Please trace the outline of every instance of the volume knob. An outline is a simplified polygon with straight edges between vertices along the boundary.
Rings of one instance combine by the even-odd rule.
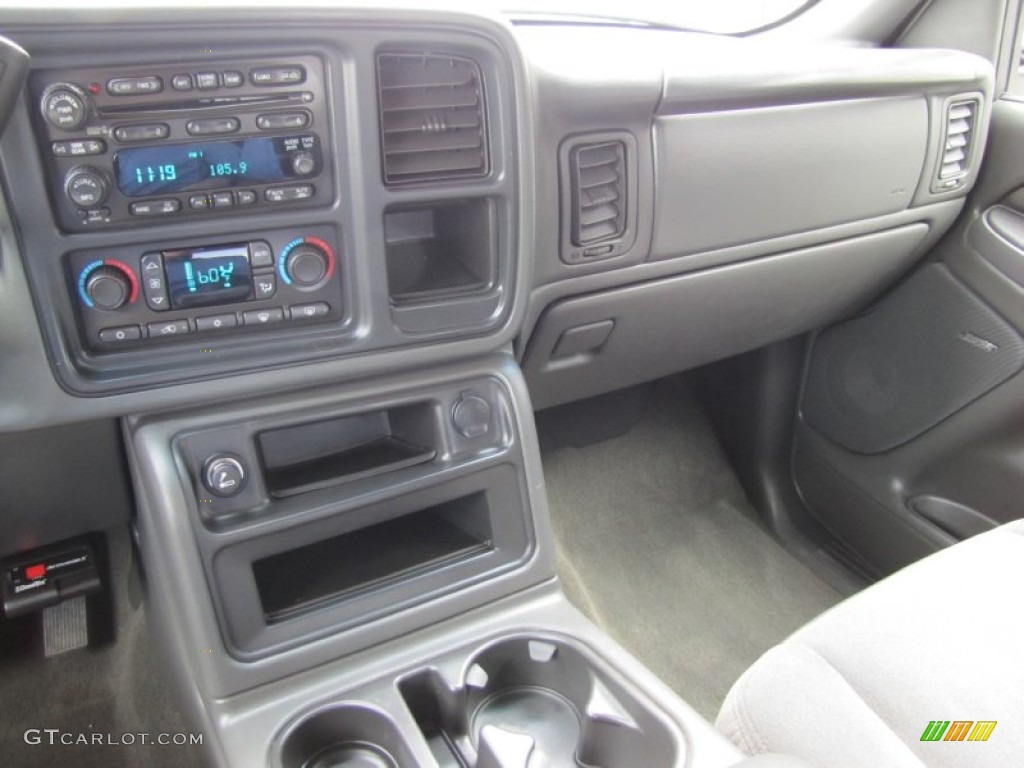
[[[96,307],[105,310],[115,310],[126,304],[132,294],[132,286],[126,275],[119,268],[108,266],[102,266],[97,268],[90,273],[85,285],[85,292]]]
[[[73,131],[79,128],[85,122],[88,109],[87,95],[77,86],[66,83],[58,83],[46,89],[42,97],[40,107],[44,119],[52,126],[64,131]]]

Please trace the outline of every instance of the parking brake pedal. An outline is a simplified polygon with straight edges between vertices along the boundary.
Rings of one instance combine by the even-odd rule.
[[[41,610],[43,615],[44,649],[47,657],[86,646],[88,642],[88,616],[86,596],[101,591],[101,581],[93,548],[86,539],[79,539],[17,555],[3,560],[3,611],[10,618]]]

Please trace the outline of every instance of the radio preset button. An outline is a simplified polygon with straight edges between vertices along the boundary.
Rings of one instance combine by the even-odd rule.
[[[308,199],[313,196],[314,190],[314,186],[307,184],[271,188],[264,191],[264,196],[267,201],[273,203],[281,203]]]
[[[318,302],[292,306],[290,309],[290,320],[296,320],[313,319],[326,316],[329,312],[330,308],[328,304],[324,302]]]
[[[181,208],[181,204],[179,200],[172,198],[156,200],[132,203],[129,207],[129,212],[135,216],[155,216],[171,214],[178,212]]]
[[[168,125],[164,124],[145,124],[141,125],[120,126],[114,129],[113,134],[116,139],[121,142],[133,142],[155,140],[166,138],[169,134],[170,130]]]
[[[280,67],[264,67],[251,70],[250,79],[253,85],[260,86],[289,85],[299,84],[305,81],[305,68],[298,66],[282,66]]]
[[[277,286],[276,276],[272,273],[261,275],[254,276],[254,298],[257,300],[269,299],[275,294]]]
[[[272,247],[266,241],[253,241],[249,245],[251,265],[255,268],[263,268],[272,267],[274,263],[274,255]]]
[[[229,133],[237,132],[240,127],[240,121],[234,117],[223,117],[188,121],[186,128],[187,132],[191,135],[200,136],[205,135]]]
[[[147,328],[150,338],[165,338],[183,335],[187,335],[190,331],[189,325],[187,320],[172,320],[172,321],[149,323]]]
[[[191,75],[187,73],[180,74],[177,74],[172,77],[171,86],[175,91],[189,91],[193,89],[193,83]]]
[[[235,199],[237,204],[241,206],[254,204],[257,200],[257,196],[255,191],[251,190],[237,190],[235,193]]]
[[[141,333],[140,326],[134,325],[106,328],[99,330],[99,336],[100,340],[107,343],[116,343],[141,339]]]
[[[195,81],[196,87],[200,90],[209,90],[216,89],[219,85],[219,78],[216,72],[203,72],[195,74]]]
[[[67,131],[75,130],[85,121],[87,110],[85,94],[75,86],[68,84],[60,84],[50,88],[44,93],[41,106],[44,119],[54,127]]]
[[[244,77],[242,73],[237,71],[224,71],[221,76],[221,81],[224,87],[232,88],[242,86],[244,82]]]
[[[90,139],[88,140],[64,141],[54,142],[51,146],[53,154],[58,157],[73,156],[83,156],[96,155],[104,153],[107,147],[105,141],[98,139]]]
[[[233,192],[227,191],[221,192],[214,192],[211,196],[213,207],[220,208],[232,207],[234,204]]]
[[[115,78],[107,81],[107,91],[110,95],[117,96],[160,93],[163,89],[163,80],[159,77],[151,76],[132,78]]]
[[[284,310],[281,308],[269,308],[267,309],[251,310],[243,313],[243,321],[245,325],[250,326],[272,324],[284,321]]]
[[[189,199],[189,207],[194,210],[205,210],[211,208],[211,201],[209,196],[204,194],[197,194],[191,196]]]
[[[197,331],[202,332],[216,331],[226,328],[232,328],[237,326],[237,318],[232,314],[223,314],[221,315],[216,315],[200,317],[196,319],[196,323]]]
[[[310,116],[308,112],[302,111],[300,112],[295,112],[264,114],[257,116],[256,121],[257,127],[262,130],[273,130],[303,128],[307,127],[310,122]]]

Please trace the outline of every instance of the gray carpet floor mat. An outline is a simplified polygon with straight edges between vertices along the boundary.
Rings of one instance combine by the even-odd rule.
[[[628,434],[581,448],[563,448],[544,454],[543,461],[557,549],[560,578],[571,600],[596,623],[641,660],[705,717],[713,720],[731,684],[759,655],[842,598],[838,593],[781,547],[757,522],[707,420],[689,392],[677,379],[659,383],[641,421]]]

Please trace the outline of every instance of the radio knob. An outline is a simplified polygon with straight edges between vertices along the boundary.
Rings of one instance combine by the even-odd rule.
[[[85,284],[85,292],[97,308],[108,310],[114,310],[124,305],[130,298],[132,291],[132,286],[127,276],[119,268],[108,266],[101,266],[92,271]]]
[[[302,287],[311,287],[321,283],[327,274],[329,263],[329,257],[323,250],[313,244],[304,244],[297,247],[288,255],[285,266],[288,276],[295,285]]]
[[[304,176],[308,175],[314,171],[316,164],[314,156],[309,152],[297,152],[292,157],[291,164],[293,172],[299,176]]]
[[[66,195],[70,201],[81,208],[90,208],[98,206],[104,202],[108,193],[108,183],[105,175],[97,169],[87,166],[80,166],[68,172],[65,188]]]
[[[60,83],[52,86],[44,92],[41,102],[41,109],[44,119],[52,126],[64,131],[73,131],[79,128],[85,121],[87,114],[87,95],[75,85],[64,83]]]

